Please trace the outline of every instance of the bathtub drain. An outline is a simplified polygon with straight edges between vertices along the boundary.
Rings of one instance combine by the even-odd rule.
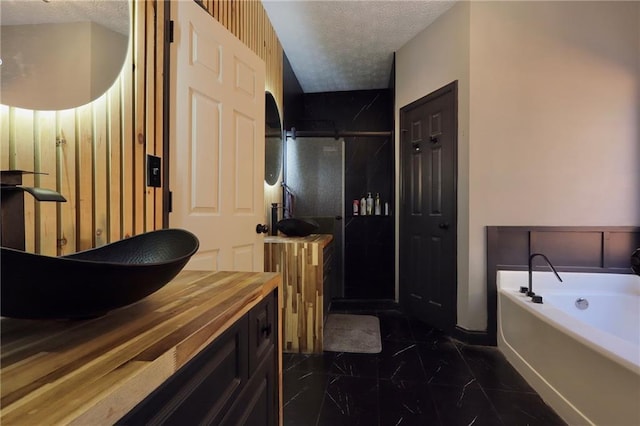
[[[578,298],[577,300],[576,298],[575,305],[576,307],[581,310],[584,310],[588,308],[589,304],[588,300],[584,298]]]

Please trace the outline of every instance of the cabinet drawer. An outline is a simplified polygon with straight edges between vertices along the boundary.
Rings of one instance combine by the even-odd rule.
[[[248,379],[247,365],[248,361],[248,313],[238,321],[193,359],[179,370],[130,412],[116,423],[126,425],[137,425],[174,424],[179,425],[203,423],[216,424],[238,396]]]
[[[249,375],[253,374],[260,363],[269,353],[273,351],[273,347],[278,338],[277,334],[278,330],[277,315],[277,291],[275,291],[265,298],[249,312]]]

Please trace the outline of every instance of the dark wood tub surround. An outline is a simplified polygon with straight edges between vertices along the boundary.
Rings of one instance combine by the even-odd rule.
[[[533,253],[544,253],[559,272],[578,272],[632,274],[630,257],[633,251],[640,246],[640,226],[600,227],[590,226],[586,227],[544,226],[487,226],[487,304],[488,322],[487,333],[491,344],[496,345],[497,323],[497,291],[496,274],[498,270],[528,270],[528,258]],[[534,270],[546,271],[550,268],[539,258],[535,258],[533,264]]]

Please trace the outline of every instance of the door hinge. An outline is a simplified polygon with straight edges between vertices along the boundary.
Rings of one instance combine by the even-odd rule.
[[[166,40],[169,44],[174,42],[174,21],[172,20],[167,20],[166,23],[165,34],[166,32]]]
[[[168,194],[168,198],[167,202],[168,206],[168,212],[170,213],[172,212],[173,200],[173,196],[172,191],[169,191]]]

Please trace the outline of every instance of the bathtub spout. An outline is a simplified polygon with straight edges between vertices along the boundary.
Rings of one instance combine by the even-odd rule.
[[[549,265],[559,281],[562,282],[562,280],[555,268],[548,258],[542,253],[532,253],[529,258],[528,267],[528,289],[527,296],[532,297],[533,303],[542,303],[542,296],[536,296],[533,290],[532,276],[533,268],[533,258],[537,256],[541,256],[547,263]]]

